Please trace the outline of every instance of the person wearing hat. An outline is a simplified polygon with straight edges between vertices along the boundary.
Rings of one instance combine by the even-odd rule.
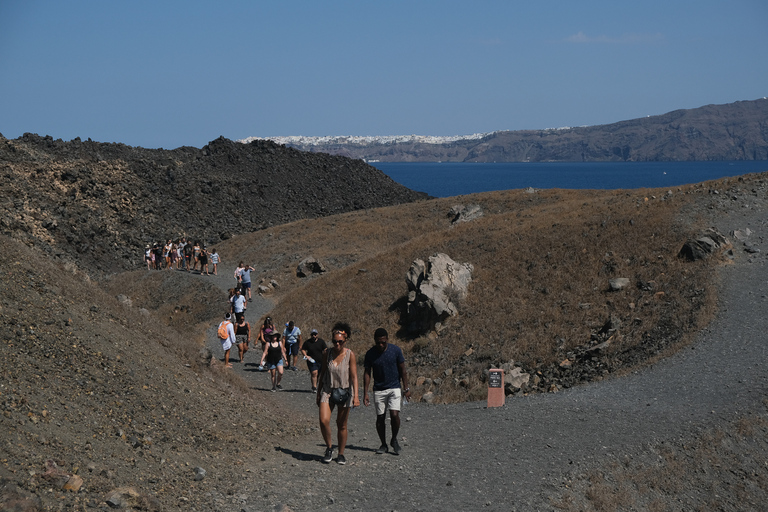
[[[301,352],[307,362],[307,366],[310,373],[311,387],[312,392],[317,392],[317,382],[318,374],[324,353],[327,348],[326,342],[318,336],[318,331],[315,329],[311,329],[310,338],[305,341],[301,348]]]
[[[144,253],[144,261],[146,262],[148,271],[149,270],[151,270],[152,258],[152,251],[150,245],[146,245]]]
[[[403,396],[410,399],[410,392],[404,357],[400,348],[388,343],[388,332],[383,328],[378,328],[374,333],[374,346],[367,351],[364,360],[364,389],[363,402],[365,406],[369,406],[368,388],[373,377],[374,402],[377,416],[376,427],[381,443],[380,447],[376,450],[376,454],[382,454],[388,452],[388,446],[386,442],[386,410],[390,411],[390,422],[392,433],[390,444],[394,455],[399,455],[401,450],[397,437],[400,426],[400,418],[399,414]],[[403,384],[402,394],[400,384],[401,379]]]

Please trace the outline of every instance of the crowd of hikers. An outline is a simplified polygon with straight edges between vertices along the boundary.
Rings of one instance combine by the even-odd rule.
[[[215,248],[210,250],[198,241],[188,241],[183,237],[174,241],[170,239],[165,242],[157,242],[151,245],[147,244],[144,251],[144,261],[148,270],[176,270],[197,271],[201,274],[208,275],[217,275],[218,266],[221,259]]]
[[[350,410],[360,405],[360,397],[356,354],[345,346],[353,331],[347,322],[337,322],[330,331],[332,345],[321,338],[317,329],[311,329],[308,338],[304,339],[300,327],[291,319],[279,328],[270,316],[266,316],[255,331],[246,319],[247,305],[253,301],[251,287],[251,274],[255,269],[241,261],[234,272],[235,286],[230,289],[227,312],[216,330],[224,353],[223,361],[226,368],[233,368],[229,352],[236,346],[240,364],[244,363],[245,355],[251,347],[256,350],[259,371],[269,372],[272,393],[281,390],[284,370],[298,372],[299,356],[305,361],[309,376],[310,392],[315,394],[321,432],[326,448],[321,460],[325,463],[331,463],[334,453],[331,422],[332,411],[337,408],[337,464],[346,464],[345,451]],[[402,451],[397,438],[400,426],[399,412],[403,402],[411,397],[403,353],[399,347],[389,343],[387,330],[380,328],[373,333],[373,345],[364,356],[363,405],[374,404],[376,413],[376,429],[382,445],[374,453],[399,455]],[[215,248],[210,251],[198,241],[188,241],[183,238],[146,246],[144,258],[148,270],[183,270],[208,275],[217,275],[221,259]],[[386,436],[386,414],[388,410],[392,436],[387,444]],[[368,390],[372,383],[373,401],[369,398]]]
[[[331,421],[333,410],[337,408],[337,464],[346,464],[345,451],[348,430],[347,425],[351,409],[360,405],[359,385],[356,354],[345,345],[353,331],[347,322],[337,322],[331,330],[331,347],[321,338],[317,329],[311,329],[308,338],[304,339],[300,328],[293,319],[278,327],[269,314],[255,330],[246,319],[248,303],[252,301],[250,273],[255,269],[241,261],[235,272],[236,285],[230,290],[229,307],[218,327],[217,334],[222,345],[225,368],[233,368],[229,353],[236,347],[240,363],[244,363],[246,353],[252,348],[256,350],[259,371],[269,372],[272,393],[281,390],[284,371],[298,371],[299,355],[305,361],[309,376],[309,382],[319,413],[320,428],[326,448],[321,462],[330,463],[334,455]],[[373,333],[373,346],[366,352],[364,360],[363,405],[368,406],[373,402],[376,412],[376,428],[381,444],[375,454],[391,453],[398,456],[402,451],[397,438],[400,427],[399,413],[403,401],[411,397],[403,353],[399,347],[389,343],[387,330],[380,328]],[[386,436],[386,414],[388,410],[392,436],[387,444]],[[372,383],[373,401],[369,399],[368,390]]]

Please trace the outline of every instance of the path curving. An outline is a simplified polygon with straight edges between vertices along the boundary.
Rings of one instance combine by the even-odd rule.
[[[351,413],[346,466],[320,463],[323,447],[319,431],[309,427],[304,437],[276,438],[273,454],[253,462],[250,475],[234,495],[214,497],[219,510],[270,510],[282,504],[293,510],[552,510],[550,499],[563,488],[564,479],[617,456],[639,456],[650,444],[678,440],[725,422],[750,411],[765,410],[762,401],[768,391],[768,315],[764,314],[768,301],[768,243],[768,222],[763,208],[721,215],[714,223],[723,234],[748,227],[754,232],[752,241],[762,252],[750,255],[736,247],[734,263],[720,268],[719,313],[691,346],[663,361],[622,378],[610,379],[553,394],[511,397],[502,408],[486,408],[484,402],[444,405],[408,404],[404,407],[402,433],[403,455],[374,455],[378,442],[374,427],[374,410],[361,407]],[[309,420],[316,415],[313,394],[309,393],[307,372],[287,372],[281,397],[292,406],[279,414],[305,414]],[[258,393],[268,393],[268,376],[248,370],[250,351],[243,368],[237,369]]]

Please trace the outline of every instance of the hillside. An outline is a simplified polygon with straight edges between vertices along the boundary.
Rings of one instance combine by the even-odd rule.
[[[201,148],[183,147],[172,150],[149,149],[75,139],[70,142],[29,134],[13,140],[0,138],[0,233],[22,241],[57,260],[76,262],[79,267],[103,274],[135,268],[141,265],[144,245],[185,236],[210,245],[232,236],[299,219],[403,203],[426,197],[396,183],[380,171],[358,160],[319,154],[310,154],[262,140],[245,145],[220,138]]]
[[[604,125],[572,128],[493,132],[480,139],[473,137],[442,143],[428,143],[411,140],[404,142],[381,142],[347,143],[336,141],[296,142],[291,146],[307,151],[343,155],[354,158],[392,162],[567,162],[768,160],[768,99],[751,100],[721,105],[711,105]]]
[[[714,268],[728,258],[688,262],[677,257],[681,244],[709,225],[713,215],[728,215],[737,229],[743,211],[763,211],[768,201],[768,179],[764,173],[663,190],[602,191],[514,190],[427,201],[381,180],[379,191],[355,176],[356,163],[340,158],[304,154],[265,142],[242,146],[220,139],[201,149],[154,150],[26,136],[14,141],[1,140],[5,154],[1,245],[7,254],[0,262],[0,507],[25,510],[101,510],[121,506],[127,510],[264,510],[287,494],[296,511],[319,503],[288,488],[274,493],[274,476],[292,472],[317,482],[313,453],[318,438],[315,409],[301,408],[307,393],[269,393],[243,381],[202,350],[225,307],[223,286],[198,273],[132,270],[131,243],[179,227],[189,233],[209,233],[224,260],[219,281],[227,285],[236,261],[246,260],[256,267],[254,284],[276,282],[264,299],[277,323],[293,318],[305,330],[312,326],[326,333],[334,320],[348,320],[354,328],[350,348],[363,352],[375,327],[385,325],[406,354],[416,399],[432,393],[434,404],[484,399],[484,370],[503,364],[518,366],[533,377],[515,396],[559,391],[582,383],[618,377],[682,348],[712,316],[715,298]],[[399,331],[407,270],[414,258],[426,258],[438,250],[475,267],[469,295],[443,329],[415,337]],[[246,201],[234,192],[239,179],[249,176],[245,162],[272,159],[324,182],[299,189],[309,196],[318,185],[326,189],[296,214],[290,205],[251,209],[262,230],[242,218],[210,215],[215,201]],[[480,205],[484,216],[452,227],[448,213],[456,203]],[[354,500],[347,478],[333,477],[336,465],[321,474],[333,495]],[[297,277],[297,264],[308,255],[321,260],[328,272],[305,278]],[[290,174],[276,166],[266,173],[288,191]],[[616,293],[607,284],[612,277],[628,277],[632,285]],[[162,216],[169,202],[183,210],[187,217]],[[410,202],[368,209],[365,197],[385,203]],[[257,204],[277,205],[278,189]],[[345,466],[355,480],[364,466]],[[304,372],[291,375],[306,387]],[[428,407],[439,417],[443,405]],[[745,243],[732,248],[747,255]],[[322,206],[340,213],[323,215]],[[195,467],[208,473],[198,480]],[[325,175],[314,168],[325,162]],[[432,468],[434,459],[418,462]],[[248,318],[255,326],[261,314]],[[371,469],[379,476],[385,465]]]

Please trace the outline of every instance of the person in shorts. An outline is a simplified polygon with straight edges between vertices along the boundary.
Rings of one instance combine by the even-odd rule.
[[[243,363],[245,354],[248,350],[251,339],[251,332],[250,325],[242,315],[237,321],[234,327],[236,338],[236,342],[241,363]]]
[[[245,298],[241,294],[240,288],[235,288],[235,294],[230,299],[231,309],[231,313],[233,313],[238,321],[244,316],[245,309],[247,308],[247,304]]]
[[[280,338],[280,332],[271,332],[261,358],[260,367],[266,366],[269,371],[272,384],[271,391],[282,390],[281,381],[283,374],[283,365],[286,358],[285,353],[285,348]]]
[[[388,453],[388,446],[386,440],[386,411],[389,410],[392,434],[390,444],[394,455],[400,455],[401,449],[397,437],[400,426],[400,413],[402,397],[410,398],[410,392],[404,357],[400,348],[388,343],[388,332],[382,328],[378,328],[374,333],[374,346],[367,351],[364,360],[364,405],[369,406],[370,402],[368,394],[368,389],[373,375],[373,382],[374,402],[377,416],[376,427],[381,443],[380,447],[376,450],[376,454]],[[402,394],[400,384],[401,379],[404,388]]]
[[[296,365],[300,348],[302,344],[301,331],[292,320],[287,323],[283,333],[286,353],[288,357],[286,361],[288,368],[293,371],[297,371],[299,369]]]
[[[310,336],[303,344],[301,348],[301,352],[307,362],[307,367],[310,373],[311,387],[312,392],[317,392],[317,384],[318,374],[325,350],[327,349],[327,345],[325,341],[319,337],[317,329],[312,329]]]
[[[231,321],[232,318],[230,313],[225,313],[225,320],[219,324],[219,331],[221,331],[222,327],[226,330],[227,336],[226,338],[220,336],[219,339],[222,344],[222,348],[224,351],[224,360],[225,368],[232,368],[232,365],[229,361],[230,350],[236,342],[236,337],[234,328]]]

